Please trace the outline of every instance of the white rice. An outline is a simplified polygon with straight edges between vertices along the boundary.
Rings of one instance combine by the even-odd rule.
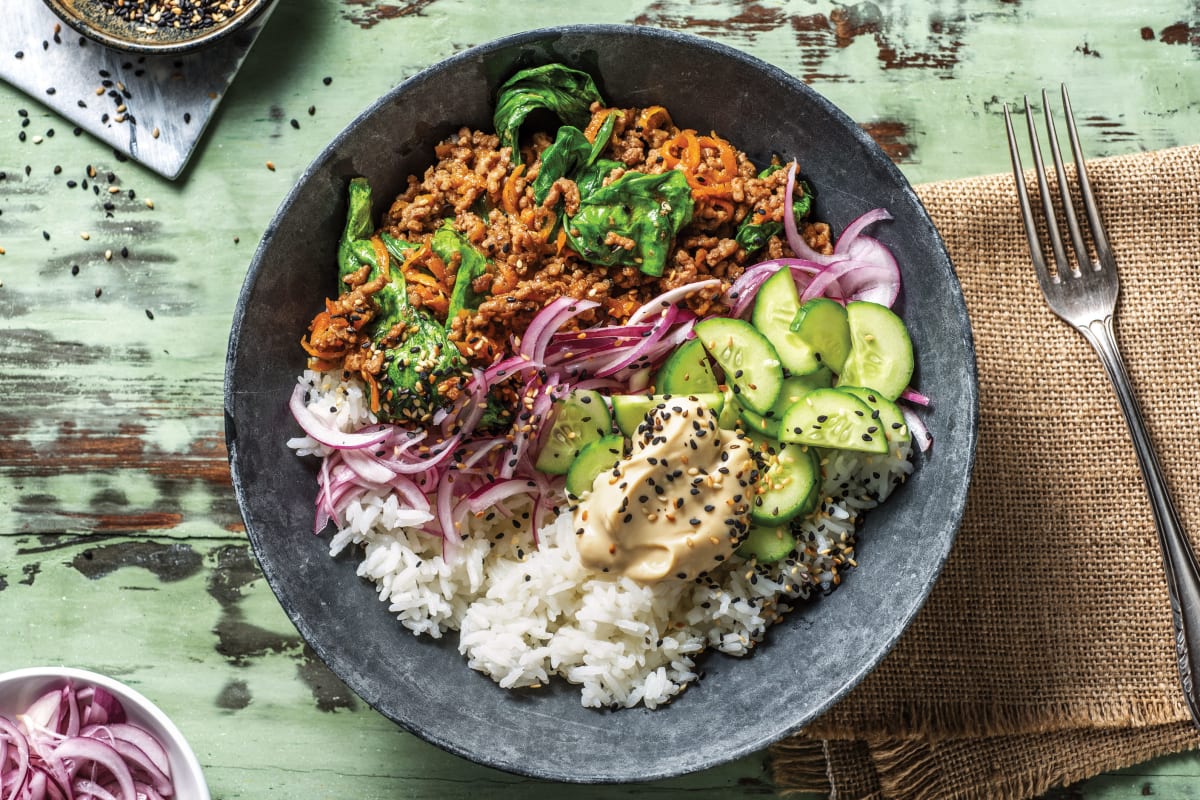
[[[658,707],[698,678],[695,657],[709,647],[733,655],[747,654],[795,599],[807,597],[814,587],[839,583],[838,565],[853,565],[854,530],[860,513],[881,502],[911,471],[907,448],[896,457],[829,451],[823,461],[823,503],[797,530],[798,554],[766,568],[733,556],[723,568],[698,581],[667,580],[651,585],[587,570],[579,562],[571,513],[564,511],[538,531],[540,547],[534,547],[527,508],[510,503],[511,518],[495,512],[464,522],[462,547],[449,564],[443,559],[441,539],[413,528],[429,515],[402,508],[395,495],[371,491],[350,504],[329,548],[333,556],[352,545],[363,548],[357,574],[375,583],[380,599],[407,629],[436,639],[453,630],[459,631],[459,649],[472,669],[485,673],[504,688],[544,686],[556,675],[581,687],[581,703],[588,707]],[[350,430],[373,422],[360,384],[309,371],[300,380],[309,393],[309,409],[340,429]],[[325,455],[327,449],[305,436],[287,442],[300,455]]]

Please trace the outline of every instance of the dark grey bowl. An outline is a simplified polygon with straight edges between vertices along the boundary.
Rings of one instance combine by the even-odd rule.
[[[297,628],[329,667],[371,706],[431,743],[488,766],[537,777],[584,783],[654,779],[699,770],[760,750],[817,717],[879,663],[923,604],[950,549],[963,509],[973,457],[977,424],[977,385],[971,334],[963,300],[940,237],[905,179],[859,127],[821,96],[774,67],[713,42],[659,30],[619,26],[577,26],[516,35],[460,53],[405,81],[354,121],[314,162],[282,205],[259,246],[238,303],[228,353],[225,394],[228,447],[234,484],[248,532],[266,577]],[[818,193],[817,214],[838,229],[867,209],[885,205],[897,219],[876,229],[903,265],[904,293],[899,307],[916,345],[919,387],[936,403],[926,417],[936,444],[919,462],[914,476],[885,505],[869,514],[862,531],[858,562],[837,590],[793,612],[750,659],[710,654],[702,659],[703,679],[665,709],[600,712],[580,707],[576,688],[560,683],[536,692],[508,692],[467,668],[452,636],[440,643],[416,638],[391,617],[369,583],[355,576],[355,558],[330,559],[327,536],[312,536],[316,462],[293,457],[284,441],[298,432],[285,406],[304,359],[297,341],[334,282],[336,244],[343,222],[347,181],[362,174],[376,187],[377,214],[404,185],[405,176],[428,167],[434,143],[464,124],[490,130],[494,89],[520,67],[560,60],[595,75],[603,95],[615,104],[665,104],[679,125],[718,131],[763,163],[774,153],[797,158]]]

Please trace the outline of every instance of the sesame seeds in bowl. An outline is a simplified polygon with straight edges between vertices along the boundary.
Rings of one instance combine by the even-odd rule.
[[[245,26],[271,4],[272,0],[45,0],[47,6],[75,30],[99,43],[119,50],[146,53],[180,53],[194,50],[224,38]]]

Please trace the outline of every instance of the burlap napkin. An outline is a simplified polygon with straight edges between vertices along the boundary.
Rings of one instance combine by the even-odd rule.
[[[977,460],[961,532],[941,578],[913,625],[876,671],[824,717],[773,750],[774,776],[781,791],[821,791],[837,798],[1019,798],[1160,754],[1200,745],[1182,700],[1173,655],[1170,613],[1152,519],[1126,428],[1099,362],[1083,339],[1048,311],[1032,271],[1010,174],[925,185],[917,189],[948,245],[970,311],[978,358],[981,414]],[[1200,252],[1200,145],[1089,162],[1089,172],[1120,268],[1121,294],[1115,325],[1130,374],[1185,525],[1200,540]]]

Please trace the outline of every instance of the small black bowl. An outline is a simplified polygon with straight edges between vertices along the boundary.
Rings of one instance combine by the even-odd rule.
[[[431,743],[483,764],[535,777],[582,782],[649,780],[699,770],[752,753],[795,731],[830,707],[881,661],[926,599],[951,547],[963,510],[974,453],[978,413],[975,362],[966,308],[942,241],[907,181],[863,131],[834,106],[792,76],[744,54],[702,39],[654,29],[620,26],[573,26],[514,35],[455,55],[399,85],[360,116],[316,158],[279,210],[259,246],[237,305],[229,349],[225,385],[226,432],[234,485],[249,535],[265,574],[295,626],[330,668],[371,706]],[[774,154],[796,158],[818,194],[816,215],[839,230],[865,210],[884,205],[896,218],[874,230],[901,263],[905,290],[898,308],[909,327],[919,361],[916,385],[935,402],[925,416],[936,444],[918,459],[915,474],[885,505],[869,513],[861,532],[857,563],[837,590],[793,611],[749,659],[709,654],[699,663],[705,677],[666,708],[600,712],[580,707],[578,688],[559,681],[537,692],[508,692],[466,666],[452,635],[439,642],[416,638],[390,615],[371,584],[355,576],[356,557],[329,558],[327,536],[312,536],[316,462],[294,457],[284,443],[298,432],[285,406],[305,359],[298,342],[331,286],[349,179],[361,175],[371,179],[379,215],[412,173],[421,173],[433,161],[433,144],[464,125],[490,130],[495,89],[514,70],[554,60],[595,75],[602,95],[615,105],[665,105],[679,126],[717,131],[762,164]]]

